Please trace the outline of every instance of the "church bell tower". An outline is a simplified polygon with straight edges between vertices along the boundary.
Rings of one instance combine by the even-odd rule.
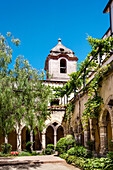
[[[71,50],[67,48],[63,45],[62,46],[61,39],[58,39],[58,43],[55,47],[50,50],[50,54],[47,57],[45,63],[46,78],[48,81],[48,79],[52,81],[68,81],[69,79],[69,75],[67,74],[72,74],[70,73],[78,71],[77,70],[77,62],[78,58],[74,55],[75,53]],[[48,74],[51,75],[51,78],[48,77]]]

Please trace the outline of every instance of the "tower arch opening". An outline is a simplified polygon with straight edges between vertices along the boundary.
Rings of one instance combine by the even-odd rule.
[[[65,59],[61,59],[60,62],[60,73],[66,73],[67,72],[66,61]]]

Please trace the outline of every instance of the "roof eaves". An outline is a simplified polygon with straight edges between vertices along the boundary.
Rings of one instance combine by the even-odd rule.
[[[112,1],[113,0],[109,0],[109,1],[103,11],[103,13],[108,13],[109,11],[109,7]]]

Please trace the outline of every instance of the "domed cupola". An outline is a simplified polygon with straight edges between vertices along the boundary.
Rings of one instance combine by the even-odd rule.
[[[78,58],[74,55],[75,53],[71,50],[67,48],[63,45],[62,45],[60,37],[58,40],[58,44],[53,48],[50,51],[50,53],[46,59],[45,64],[45,69],[46,73],[50,73],[48,74],[52,76],[51,79],[53,81],[68,81],[69,79],[69,78],[68,74],[72,74],[70,73],[78,71],[77,70],[77,62]],[[48,79],[48,76],[46,76],[46,79]],[[45,74],[47,75],[49,75],[47,74]]]

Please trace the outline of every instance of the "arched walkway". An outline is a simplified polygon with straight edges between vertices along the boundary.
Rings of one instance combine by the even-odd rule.
[[[80,136],[80,144],[84,146],[84,133],[81,121],[80,122],[79,130]]]
[[[90,141],[91,137],[90,130],[90,123],[88,119],[88,123],[85,130],[84,131],[84,146],[89,148]]]
[[[52,126],[48,126],[46,132],[46,146],[49,144],[54,144],[54,131]]]
[[[26,147],[26,144],[29,140],[30,142],[30,134],[29,130],[25,127],[22,129],[21,136],[21,146],[22,150],[26,149],[30,149]]]
[[[42,146],[41,147],[41,142],[42,138],[41,140],[41,134],[38,129],[37,126],[34,130],[33,137],[34,144],[33,145],[33,150],[41,150]]]
[[[111,120],[109,112],[108,111],[106,116],[107,130],[107,147],[109,151],[110,149],[110,145],[109,147],[110,142],[112,139],[112,131],[111,124]]]
[[[104,112],[103,111],[102,119],[100,123],[100,153],[104,154],[105,152],[105,155],[107,151],[110,150],[109,143],[110,145],[110,140],[112,140],[112,133],[111,120],[111,116],[108,110],[106,108]]]
[[[95,137],[94,135],[95,143],[95,147],[96,153],[99,153],[100,149],[100,132],[99,123],[98,125],[97,121],[95,121],[93,129],[94,127],[95,129],[94,128],[95,131],[95,135],[94,133]]]
[[[5,141],[5,137],[1,135],[0,136],[0,152],[1,150],[1,143],[2,145]]]
[[[64,137],[64,131],[62,126],[59,126],[57,129],[57,142],[60,138]]]
[[[13,130],[9,133],[8,138],[8,143],[12,145],[12,151],[16,151],[17,149],[17,137],[16,130]]]

